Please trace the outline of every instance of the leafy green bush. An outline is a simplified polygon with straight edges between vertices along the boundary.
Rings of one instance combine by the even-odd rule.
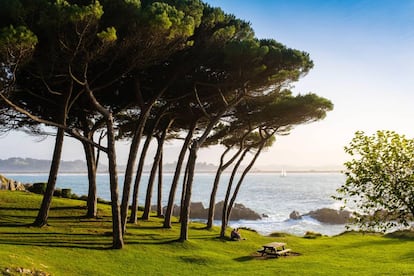
[[[47,183],[45,182],[40,182],[36,183],[33,183],[33,184],[29,190],[31,192],[39,194],[44,194],[46,190]]]
[[[78,199],[80,200],[87,201],[88,197],[89,196],[83,195],[81,195]]]
[[[62,189],[62,197],[65,198],[71,198],[71,189]]]
[[[271,233],[269,236],[272,237],[284,237],[289,236],[288,234],[284,233],[276,232]]]
[[[316,232],[308,231],[307,231],[304,236],[304,238],[311,239],[315,239],[322,236],[322,234]]]
[[[98,203],[106,204],[110,204],[110,201],[107,201],[103,199],[98,197],[97,200]]]
[[[62,189],[55,189],[53,195],[54,196],[58,197],[62,197]]]

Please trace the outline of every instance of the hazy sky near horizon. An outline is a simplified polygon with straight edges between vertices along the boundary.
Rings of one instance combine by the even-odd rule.
[[[339,168],[347,158],[342,148],[348,144],[357,130],[364,130],[368,135],[378,130],[393,130],[410,138],[414,138],[414,54],[414,0],[346,0],[262,0],[258,1],[244,0],[206,0],[213,6],[219,6],[226,12],[250,22],[258,38],[272,38],[290,47],[308,52],[315,64],[310,73],[295,84],[294,93],[312,92],[329,99],[334,103],[334,110],[321,122],[298,126],[288,136],[278,137],[274,146],[261,155],[256,166],[271,166],[275,169],[284,168]],[[50,159],[53,151],[53,137],[38,143],[35,138],[20,133],[12,133],[0,138],[0,159],[17,156],[44,159]],[[62,156],[64,160],[84,159],[80,143],[68,138]],[[199,160],[211,163],[217,163],[219,151],[212,148],[200,152]],[[126,162],[129,144],[121,141],[118,145],[118,159],[121,164]],[[173,162],[176,157],[177,146],[173,144],[166,147],[165,162]]]

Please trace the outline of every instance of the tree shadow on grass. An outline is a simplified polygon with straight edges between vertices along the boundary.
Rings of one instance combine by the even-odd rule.
[[[11,232],[3,232],[0,238],[0,244],[28,246],[55,247],[101,250],[111,249],[112,244],[112,240],[103,234],[89,233],[73,233],[69,234],[56,232],[35,232],[31,233]]]
[[[10,211],[38,211],[39,209],[39,208],[23,207],[0,207],[0,212],[1,210]]]
[[[254,256],[241,256],[243,257],[234,258],[235,261],[242,262],[250,261],[256,259],[256,257]]]
[[[33,221],[33,218],[34,217],[25,215],[26,216],[15,216],[17,215],[10,216],[6,215],[2,215],[0,221],[0,228],[3,227],[30,227]]]
[[[51,207],[50,210],[84,210],[88,208],[85,206],[57,206],[59,207],[54,206],[56,207]]]
[[[23,227],[27,227],[27,228],[33,225],[31,224],[33,223],[18,222],[14,222],[14,221],[12,222],[0,222],[0,228],[4,227],[4,228],[8,227],[6,228],[14,227],[18,228]]]
[[[399,230],[401,231],[397,231],[390,233],[386,234],[385,237],[391,239],[406,240],[410,240],[414,241],[414,230]]]
[[[172,244],[178,242],[180,242],[175,238],[168,238],[168,237],[163,239],[151,240],[144,241],[143,242],[142,237],[140,234],[140,238],[136,240],[131,239],[127,239],[125,242],[126,244],[131,245],[143,244],[144,245],[155,245],[168,244]]]

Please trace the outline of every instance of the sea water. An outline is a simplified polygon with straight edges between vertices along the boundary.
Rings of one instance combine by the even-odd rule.
[[[344,175],[340,173],[288,173],[285,177],[278,173],[250,173],[246,177],[237,196],[236,203],[240,203],[262,215],[263,219],[255,221],[242,220],[229,222],[230,227],[247,227],[255,230],[265,235],[275,232],[285,232],[301,236],[308,231],[317,232],[326,235],[335,235],[345,231],[345,225],[334,225],[321,223],[307,216],[299,220],[289,219],[289,214],[293,211],[297,211],[301,214],[305,214],[311,211],[323,208],[339,209],[341,204],[332,198],[336,191],[345,181]],[[192,202],[202,202],[204,207],[208,207],[210,195],[214,178],[214,173],[196,173],[194,180],[192,198]],[[88,195],[88,183],[87,174],[59,174],[57,181],[57,188],[68,188],[78,195]],[[5,174],[10,178],[23,183],[46,182],[48,174]],[[98,197],[108,200],[110,199],[109,178],[107,174],[97,174],[97,189]],[[164,173],[162,196],[164,206],[168,199],[169,187],[173,177],[173,173]],[[223,201],[230,175],[225,173],[222,177],[215,202]],[[139,205],[143,205],[149,175],[144,173],[139,190]],[[178,188],[176,196],[176,203],[179,204],[182,189]],[[119,191],[121,197],[123,177],[119,177]],[[154,183],[153,201],[155,205],[156,195],[156,183]],[[214,223],[220,225],[219,220]]]

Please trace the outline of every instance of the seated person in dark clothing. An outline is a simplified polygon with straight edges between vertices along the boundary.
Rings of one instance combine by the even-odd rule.
[[[238,230],[238,228],[236,228],[232,230],[231,235],[231,240],[241,240],[241,236]]]

